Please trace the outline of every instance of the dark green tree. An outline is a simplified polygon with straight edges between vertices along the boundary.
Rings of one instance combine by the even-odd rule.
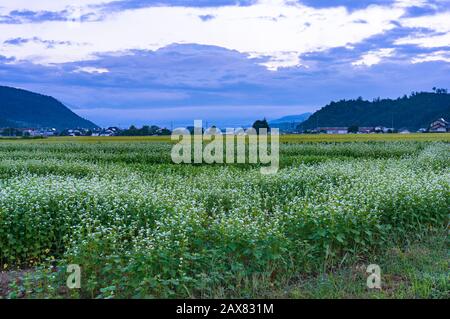
[[[260,133],[260,129],[267,129],[267,131],[270,131],[270,127],[265,117],[263,120],[259,120],[255,121],[253,125],[252,126],[256,131],[258,135]]]
[[[161,131],[161,135],[164,136],[172,135],[171,134],[172,132],[168,129],[167,128],[163,128]]]
[[[302,123],[303,130],[312,130],[318,127],[347,127],[353,125],[357,125],[360,127],[370,127],[383,126],[387,128],[406,128],[411,131],[416,131],[422,128],[428,127],[430,123],[440,118],[450,121],[450,95],[445,89],[435,88],[434,92],[414,92],[409,96],[405,96],[395,99],[377,99],[373,102],[357,99],[332,102],[319,110],[306,121]]]
[[[348,128],[348,133],[354,133],[354,134],[358,133],[359,129],[359,127],[355,125],[353,125]]]

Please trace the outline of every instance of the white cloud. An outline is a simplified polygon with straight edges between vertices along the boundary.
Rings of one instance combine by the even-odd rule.
[[[77,73],[84,72],[84,73],[95,74],[100,74],[109,73],[110,71],[106,68],[87,67],[86,67],[79,67],[73,72]]]
[[[301,66],[300,57],[298,52],[274,52],[268,55],[270,59],[266,62],[259,64],[265,66],[268,70],[272,71],[276,71],[280,68],[283,68],[297,66]],[[268,53],[262,54],[255,52],[251,52],[249,55],[250,58],[259,58],[264,57]]]
[[[432,17],[423,20],[401,19],[407,7],[413,5],[424,6],[426,1],[418,0],[409,1],[401,0],[390,6],[371,6],[367,8],[350,12],[343,7],[318,9],[302,5],[295,1],[283,0],[261,0],[252,6],[231,6],[208,8],[178,7],[153,7],[129,10],[107,14],[103,20],[84,22],[77,26],[63,21],[49,21],[31,24],[0,24],[0,55],[46,64],[81,61],[94,59],[97,54],[113,52],[128,51],[134,49],[155,50],[174,43],[192,43],[217,46],[247,54],[251,57],[267,57],[267,61],[262,64],[270,70],[301,65],[300,56],[305,53],[321,51],[337,47],[351,47],[373,36],[382,34],[397,27],[392,21],[401,21],[406,25],[427,25],[440,30],[442,24],[447,25],[446,16],[437,19]],[[73,4],[80,5],[84,9],[99,15],[100,9],[88,6],[111,2],[104,0],[57,0],[30,1],[26,0],[8,0],[8,4],[1,6],[0,12],[19,9],[56,11],[65,9]],[[35,36],[50,41],[66,41],[83,44],[75,45],[57,44],[49,48],[43,44],[31,43],[19,46],[1,44],[11,38],[30,38]],[[438,34],[434,40],[418,39],[403,39],[403,41],[426,41],[447,42],[447,38],[440,39]],[[203,21],[197,17],[211,15],[214,19]]]
[[[403,45],[407,44],[411,45],[415,45],[426,48],[436,48],[441,47],[450,46],[450,32],[445,34],[432,36],[420,33],[413,35],[415,36],[410,36],[399,39],[394,42],[395,45]]]
[[[82,47],[88,44],[73,43],[66,41],[57,41],[53,43],[49,40],[45,41],[37,38],[32,38],[32,39],[22,43],[20,45],[7,43],[3,43],[0,47],[0,55],[3,55],[7,57],[12,57],[18,60],[27,60],[37,64],[41,64],[45,65],[57,63],[62,63],[70,61],[76,61],[89,59],[90,60],[96,59],[96,56],[91,53],[89,49]],[[27,39],[19,36],[18,38]],[[0,38],[0,44],[2,41]]]
[[[89,6],[105,4],[113,2],[113,0],[50,0],[32,0],[34,1],[26,0],[2,0],[0,4],[0,13],[6,14],[12,11],[21,11],[25,10],[36,11],[62,11],[68,8],[88,8]]]
[[[434,32],[434,34],[419,32],[399,39],[394,42],[397,45],[411,44],[429,48],[437,47],[450,46],[450,11],[430,16],[424,16],[409,18],[405,18],[400,21],[403,27],[427,29],[432,32]]]
[[[357,66],[366,66],[371,67],[369,66],[375,65],[381,62],[383,58],[392,56],[394,54],[395,50],[396,49],[390,48],[385,48],[377,50],[371,51],[370,51],[362,56],[360,60],[353,62],[352,65]]]
[[[419,54],[417,57],[413,58],[411,62],[414,64],[419,63],[427,62],[440,61],[449,62],[450,64],[450,52],[448,51],[437,51],[427,54]]]
[[[316,9],[280,0],[271,1],[267,0],[248,7],[233,6],[210,8],[154,7],[111,13],[102,21],[85,22],[75,29],[66,22],[60,21],[50,21],[37,24],[0,24],[0,43],[11,38],[38,36],[46,40],[65,41],[89,44],[72,49],[57,45],[52,49],[36,46],[32,48],[25,46],[14,48],[2,45],[0,49],[0,55],[21,59],[32,60],[37,63],[59,63],[91,59],[95,54],[99,53],[137,49],[155,50],[173,43],[193,43],[218,46],[248,54],[255,53],[260,56],[268,56],[270,60],[265,65],[268,69],[275,70],[279,68],[299,65],[299,56],[304,53],[355,44],[377,34],[382,33],[395,27],[390,21],[397,19],[404,13],[403,9],[388,7],[373,6],[350,13],[344,8]],[[71,1],[66,1],[57,5],[45,0],[42,8],[60,8]],[[213,15],[216,17],[205,22],[198,19],[198,15]],[[83,3],[96,3],[101,1],[87,0]],[[366,24],[354,23],[359,20],[366,20]],[[25,0],[21,0],[19,5],[25,5]],[[30,9],[36,9],[38,4],[34,4]]]
[[[401,21],[402,26],[412,28],[424,28],[431,29],[437,32],[450,32],[450,11],[445,12],[433,15],[407,18],[403,18]]]
[[[415,6],[415,7],[419,7],[430,6],[429,2],[426,0],[396,0],[395,2],[395,6],[405,8]]]

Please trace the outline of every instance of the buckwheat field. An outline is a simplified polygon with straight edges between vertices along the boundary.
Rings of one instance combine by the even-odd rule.
[[[445,142],[404,141],[285,143],[280,147],[280,171],[274,175],[261,175],[258,165],[174,165],[170,158],[171,144],[166,142],[132,141],[125,142],[27,141],[0,141],[0,264],[4,279],[0,293],[3,297],[96,298],[257,297],[274,296],[267,293],[289,286],[294,279],[328,272],[347,265],[381,263],[392,245],[402,245],[425,238],[446,228],[450,209],[450,145]],[[81,289],[70,290],[65,287],[66,267],[70,264],[79,264],[82,270]],[[444,290],[448,288],[447,278],[443,278]]]

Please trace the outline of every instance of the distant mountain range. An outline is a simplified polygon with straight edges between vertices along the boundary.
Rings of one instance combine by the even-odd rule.
[[[284,123],[301,122],[302,122],[308,119],[312,114],[313,113],[302,113],[304,114],[297,115],[293,115],[285,116],[281,118],[269,121],[270,124]]]
[[[285,116],[281,118],[269,121],[269,123],[270,127],[274,128],[278,128],[282,131],[289,132],[295,131],[297,126],[301,123],[307,120],[312,114],[313,113],[302,113],[304,114],[297,115],[293,115]]]
[[[90,129],[97,128],[97,125],[79,116],[53,97],[43,95],[20,89],[2,86],[0,86],[0,127],[29,128],[54,128],[61,130],[71,128],[85,128]]]
[[[355,100],[342,100],[338,102],[332,102],[309,117],[310,118],[301,124],[301,130],[314,129],[318,127],[347,127],[351,126],[368,127],[380,126],[389,127],[400,129],[404,128],[412,131],[416,131],[420,128],[427,128],[431,122],[440,118],[450,119],[450,96],[445,89],[439,89],[435,92],[419,92],[396,99],[376,99],[371,102],[359,98]]]
[[[445,89],[435,89],[435,92],[421,92],[395,99],[376,99],[372,101],[363,100],[362,98],[332,102],[313,114],[305,113],[298,115],[291,115],[269,121],[269,125],[274,128],[278,128],[282,131],[287,132],[327,127],[348,127],[352,126],[367,127],[383,126],[399,129],[404,128],[413,131],[423,128],[427,128],[431,122],[440,118],[450,119],[450,96]],[[82,128],[91,129],[98,128],[97,125],[77,115],[55,98],[15,88],[0,86],[0,127],[29,128],[54,128],[61,130],[72,128]]]

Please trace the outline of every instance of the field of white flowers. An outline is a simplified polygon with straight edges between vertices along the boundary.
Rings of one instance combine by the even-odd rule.
[[[170,144],[145,142],[135,143],[72,143],[0,142],[0,266],[2,270],[34,269],[34,284],[25,288],[24,295],[39,293],[43,296],[98,297],[213,297],[219,289],[224,296],[250,278],[263,278],[275,285],[283,277],[295,274],[312,273],[371,256],[381,256],[392,243],[414,240],[446,226],[450,210],[450,144],[438,142],[393,142],[285,144],[281,146],[280,171],[274,175],[261,175],[257,165],[175,165],[170,162]],[[82,269],[82,288],[75,291],[60,291],[65,279],[64,266],[78,263]]]

